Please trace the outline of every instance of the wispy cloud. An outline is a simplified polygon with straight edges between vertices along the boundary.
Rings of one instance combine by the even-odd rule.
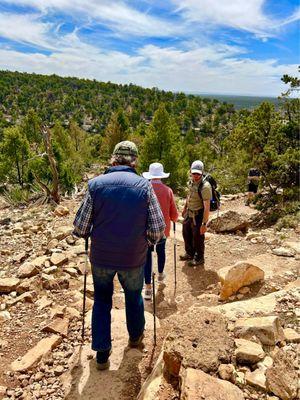
[[[35,46],[49,49],[53,47],[49,41],[48,37],[52,24],[39,21],[40,15],[34,14],[26,14],[24,15],[12,13],[0,13],[0,36],[16,42],[29,44]]]
[[[198,22],[209,26],[228,27],[250,32],[263,37],[274,36],[279,27],[298,20],[300,15],[299,8],[292,15],[282,19],[278,19],[268,16],[264,11],[265,0],[221,0],[172,0],[177,7],[177,12],[181,13],[188,22],[193,23]]]
[[[65,47],[61,52],[55,52],[50,55],[24,53],[0,49],[0,69],[14,69],[22,71],[50,74],[54,73],[64,76],[74,76],[99,79],[106,81],[110,80],[121,83],[134,83],[149,87],[155,86],[168,90],[197,92],[263,95],[267,94],[278,95],[283,89],[279,79],[285,73],[294,73],[297,65],[283,65],[274,60],[258,61],[250,58],[239,60],[239,48],[227,46],[208,46],[192,50],[179,50],[172,48],[163,48],[151,45],[141,48],[136,56],[131,56],[121,52],[103,52],[93,47],[80,42],[74,33],[72,38],[68,36],[67,43],[72,47]]]
[[[103,0],[99,1],[95,0],[84,1],[80,0],[51,0],[47,1],[31,0],[4,0],[4,2],[21,6],[28,6],[41,11],[45,14],[49,12],[58,11],[72,15],[80,19],[87,18],[95,23],[99,23],[103,24],[113,32],[118,34],[151,37],[167,37],[180,34],[184,30],[183,26],[164,20],[157,16],[152,15],[146,12],[142,12],[129,5],[125,2],[116,0],[112,1],[108,0]]]
[[[282,61],[277,53],[258,57],[249,43],[248,38],[262,46],[269,46],[256,38],[266,40],[273,35],[279,34],[280,30],[299,18],[299,8],[286,17],[281,19],[265,14],[264,0],[167,0],[163,10],[154,6],[154,2],[147,0],[137,3],[133,1],[89,0],[0,0],[11,11],[0,14],[0,69],[5,69],[50,74],[54,73],[64,76],[75,76],[122,83],[134,83],[150,87],[154,86],[168,90],[178,90],[196,92],[248,94],[266,94],[277,95],[282,91],[281,76],[285,73],[296,74],[297,68],[294,62]],[[291,52],[281,50],[287,55],[291,58]],[[238,37],[234,32],[232,28],[238,30]]]

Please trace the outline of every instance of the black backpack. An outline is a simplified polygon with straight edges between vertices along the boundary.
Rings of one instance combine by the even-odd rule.
[[[200,196],[202,200],[202,195],[201,193],[204,182],[206,181],[210,183],[212,190],[212,197],[210,201],[210,211],[215,211],[219,209],[220,207],[220,200],[221,196],[219,192],[217,190],[217,183],[215,179],[209,174],[205,174],[207,175],[204,175],[198,189],[199,196]]]

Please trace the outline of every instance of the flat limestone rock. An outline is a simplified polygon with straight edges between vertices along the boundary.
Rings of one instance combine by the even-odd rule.
[[[39,268],[42,268],[47,260],[48,260],[49,257],[44,255],[42,256],[40,256],[29,262],[33,265],[34,265]]]
[[[50,323],[42,329],[43,331],[47,332],[56,333],[63,336],[63,337],[67,337],[68,333],[69,322],[69,318],[58,318],[60,317],[56,318]]]
[[[32,291],[33,292],[26,292],[13,299],[8,302],[9,305],[13,305],[19,302],[24,302],[24,301],[29,303],[33,303],[36,296],[37,295],[36,292]]]
[[[52,305],[53,301],[46,296],[41,297],[39,300],[37,300],[36,304],[38,305],[38,309],[43,309],[48,307]]]
[[[294,281],[288,283],[284,288],[284,290],[288,290],[294,288],[300,288],[300,278],[299,278]]]
[[[300,343],[300,334],[295,331],[294,329],[290,328],[285,328],[287,329],[283,329],[284,333],[285,340],[288,342],[296,343]]]
[[[242,339],[236,339],[235,342],[237,348],[235,351],[236,358],[239,363],[254,364],[264,359],[265,355],[265,353],[261,345],[257,343],[248,340]]]
[[[52,265],[60,266],[68,262],[68,258],[65,254],[61,253],[53,253],[51,256],[50,261]]]
[[[223,300],[227,299],[233,294],[237,293],[241,287],[250,285],[255,282],[264,280],[264,271],[257,266],[251,263],[242,261],[243,262],[238,262],[232,266],[222,268],[218,271],[218,275],[222,285],[220,295],[220,299]]]
[[[255,335],[260,341],[263,344],[272,346],[284,339],[284,335],[283,330],[280,324],[279,318],[276,316],[265,316],[267,317],[262,317],[244,318],[237,320],[234,327],[234,333],[236,337],[245,338]]]
[[[20,278],[29,278],[34,276],[38,274],[39,272],[39,271],[38,267],[30,262],[26,262],[20,266],[18,270],[17,275]]]
[[[284,246],[288,246],[287,247],[292,249],[298,254],[300,254],[300,242],[298,241],[286,241],[288,242],[284,242]]]
[[[252,372],[248,371],[246,372],[245,377],[246,383],[254,387],[263,391],[266,391],[266,379],[265,372],[263,369],[259,368]]]
[[[163,376],[163,353],[161,352],[155,364],[151,373],[147,378],[142,387],[137,397],[137,400],[154,400],[158,399],[158,394],[161,382],[162,382]]]
[[[230,361],[230,357],[234,350],[234,344],[227,329],[227,320],[219,313],[210,308],[204,307],[191,307],[188,312],[179,317],[178,322],[171,330],[165,340],[163,348],[163,357],[166,369],[172,376],[178,376],[181,366],[185,368],[190,368],[201,369],[206,372],[217,371],[220,364],[225,363]]]
[[[62,226],[58,228],[57,228],[56,232],[53,234],[53,238],[59,240],[59,241],[62,240],[68,236],[72,234],[73,228],[74,227],[68,226]]]
[[[291,248],[280,247],[278,248],[272,249],[272,253],[278,256],[285,257],[294,257],[296,253],[296,251],[295,250]]]
[[[27,371],[37,364],[41,359],[45,355],[61,343],[62,339],[59,335],[52,335],[51,337],[45,338],[41,340],[31,349],[24,355],[20,361],[17,360],[12,363],[11,366],[12,371],[17,372]]]
[[[298,384],[297,373],[293,366],[293,360],[280,348],[274,357],[273,361],[273,365],[267,369],[266,374],[266,383],[268,390],[276,395],[283,400],[291,400],[296,399],[297,395],[297,388]]]
[[[180,399],[185,400],[198,400],[202,399],[209,400],[243,400],[244,398],[243,392],[236,386],[229,382],[213,377],[208,374],[204,373],[203,371],[190,368],[187,368],[182,374],[181,396]]]
[[[258,297],[251,299],[229,303],[221,305],[214,307],[215,310],[219,311],[228,317],[229,319],[234,318],[246,317],[258,313],[261,315],[271,315],[276,313],[277,303],[278,299],[286,296],[292,291],[297,290],[292,288],[287,291],[283,290],[271,293],[267,295]]]
[[[0,281],[0,293],[11,293],[11,292],[16,290],[17,287],[20,282],[20,279],[16,278],[1,278]]]

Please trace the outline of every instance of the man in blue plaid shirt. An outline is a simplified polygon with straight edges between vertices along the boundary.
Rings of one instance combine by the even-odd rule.
[[[156,196],[149,181],[137,175],[135,168],[138,152],[134,143],[127,141],[116,144],[111,161],[111,167],[103,174],[89,181],[88,190],[74,220],[74,234],[79,237],[91,239],[90,259],[92,268],[94,287],[94,302],[92,316],[92,349],[97,352],[97,369],[109,369],[109,356],[111,352],[111,315],[113,288],[113,280],[116,273],[124,290],[125,298],[127,327],[129,335],[129,346],[136,347],[142,342],[145,323],[143,299],[141,294],[143,286],[145,264],[148,245],[157,243],[163,236],[165,225],[163,216]]]

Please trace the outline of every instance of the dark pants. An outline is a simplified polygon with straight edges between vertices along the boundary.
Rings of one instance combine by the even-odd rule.
[[[143,333],[145,324],[143,299],[141,294],[143,286],[144,274],[144,268],[142,267],[126,270],[128,271],[106,269],[92,266],[94,289],[94,302],[92,316],[92,349],[96,351],[106,351],[111,349],[111,315],[113,288],[113,280],[116,273],[124,291],[125,297],[126,320],[128,333],[131,339],[135,340]]]
[[[194,222],[194,218],[186,217],[183,223],[183,236],[185,245],[185,249],[186,253],[198,261],[199,260],[204,259],[205,243],[205,235],[200,235],[200,228],[202,223],[203,215],[203,210],[200,210],[198,214],[195,216],[195,220],[196,224]]]
[[[164,238],[159,241],[156,245],[156,249],[158,266],[158,272],[161,273],[164,271],[166,256],[165,249],[166,243],[166,239]],[[151,281],[152,269],[152,253],[154,250],[154,246],[150,246],[148,249],[146,263],[144,268],[145,278],[145,283],[150,285]]]

